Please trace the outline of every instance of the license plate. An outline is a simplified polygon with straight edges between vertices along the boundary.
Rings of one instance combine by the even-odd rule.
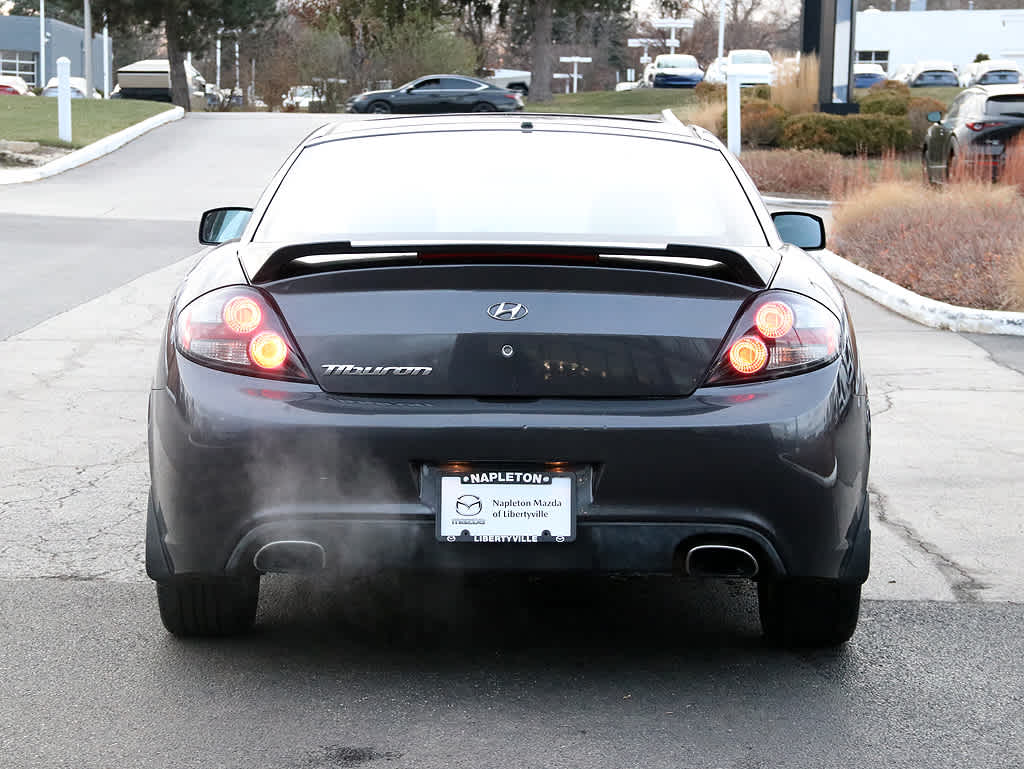
[[[576,476],[570,473],[539,471],[488,470],[484,471],[446,472],[441,475],[439,512],[437,518],[437,535],[440,540],[452,542],[507,543],[570,542],[574,540],[576,524],[574,482]]]

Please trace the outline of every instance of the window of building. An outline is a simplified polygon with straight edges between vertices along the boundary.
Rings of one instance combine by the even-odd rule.
[[[867,62],[880,64],[884,70],[888,71],[889,55],[890,51],[857,51],[857,62]]]
[[[37,55],[33,52],[20,51],[0,50],[0,75],[9,75],[20,76],[31,86],[36,86],[36,61]]]

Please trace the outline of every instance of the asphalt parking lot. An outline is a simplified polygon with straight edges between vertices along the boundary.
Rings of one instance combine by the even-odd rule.
[[[160,330],[174,286],[189,266],[199,212],[214,205],[251,204],[288,149],[321,121],[312,116],[208,114],[158,129],[108,157],[44,182],[0,187],[0,372],[0,524],[0,764],[6,767],[264,767],[433,766],[712,767],[938,766],[1017,767],[1024,765],[1024,521],[1018,512],[1024,492],[1024,338],[985,338],[932,330],[905,320],[854,294],[848,295],[871,388],[874,444],[871,484],[875,554],[861,628],[845,650],[797,655],[769,649],[760,642],[752,592],[747,585],[635,581],[596,583],[563,580],[332,584],[329,580],[268,579],[256,635],[224,642],[179,642],[164,634],[141,560],[147,477],[145,437],[146,398]]]

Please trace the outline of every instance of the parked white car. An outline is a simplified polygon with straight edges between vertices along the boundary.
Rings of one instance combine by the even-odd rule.
[[[907,78],[906,82],[910,87],[939,86],[959,87],[960,83],[959,76],[955,67],[951,62],[938,60],[924,60],[916,63]]]
[[[72,99],[84,98],[87,90],[85,77],[69,77],[70,91],[70,95]],[[58,97],[58,77],[51,77],[42,92],[42,95],[48,97]],[[94,90],[92,97],[99,99],[103,96]]]
[[[966,68],[964,73],[961,77],[961,85],[967,87],[979,85],[1019,84],[1024,78],[1024,70],[1019,63],[1013,60],[1005,59],[1001,60],[989,60],[973,63]]]
[[[687,54],[659,54],[645,69],[643,78],[646,86],[653,87],[695,87],[697,83],[704,79],[704,73],[694,56]]]
[[[496,69],[493,76],[484,78],[486,81],[503,88],[519,92],[526,96],[528,95],[531,82],[531,72],[522,70],[506,69]]]
[[[726,84],[726,75],[725,71],[726,57],[718,57],[706,67],[704,80],[709,83],[722,84]]]
[[[0,75],[0,95],[28,95],[32,93],[26,81],[19,76],[13,75]]]
[[[763,84],[774,85],[777,80],[778,69],[768,51],[759,49],[738,49],[729,52],[724,66],[727,77],[730,73],[739,74],[741,86],[750,86]]]
[[[287,93],[282,96],[282,104],[285,109],[293,109],[308,110],[311,103],[319,103],[324,101],[323,96],[316,94],[312,85],[300,85],[296,86],[292,86]]]

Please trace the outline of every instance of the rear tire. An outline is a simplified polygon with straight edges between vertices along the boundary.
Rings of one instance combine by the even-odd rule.
[[[491,104],[486,102],[482,102],[475,104],[472,108],[472,112],[492,112],[497,111],[495,107]]]
[[[766,639],[775,644],[791,647],[836,647],[848,641],[856,629],[860,608],[861,586],[830,580],[782,580],[760,582],[758,586],[760,619]]]
[[[177,636],[225,636],[244,632],[252,627],[257,612],[259,589],[259,576],[238,578],[184,578],[157,582],[157,597],[161,620],[168,631]]]

